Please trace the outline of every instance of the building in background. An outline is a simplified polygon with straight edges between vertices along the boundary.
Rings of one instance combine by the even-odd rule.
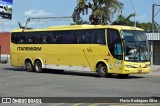
[[[3,32],[1,33],[0,34],[0,61],[5,61],[9,62],[10,52],[10,32]]]
[[[147,33],[147,38],[149,42],[151,55],[151,64],[154,65],[160,65],[160,33]]]

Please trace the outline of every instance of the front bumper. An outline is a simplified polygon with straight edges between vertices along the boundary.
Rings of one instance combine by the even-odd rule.
[[[125,67],[123,73],[124,74],[146,74],[150,72],[150,68],[129,68]]]

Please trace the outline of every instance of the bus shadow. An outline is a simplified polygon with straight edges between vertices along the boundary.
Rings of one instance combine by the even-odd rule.
[[[141,76],[130,75],[127,77],[120,77],[116,74],[109,76],[108,78],[121,79],[135,79],[146,78]]]
[[[77,71],[79,72],[75,71],[77,72],[71,71],[65,71],[61,73],[58,73],[54,71],[56,70],[45,69],[43,73],[41,74],[45,73],[46,74],[50,74],[65,75],[69,75],[67,76],[71,75],[69,76],[73,75],[71,76],[76,76],[91,77],[100,78],[97,73],[87,72],[81,72]],[[107,78],[118,79],[137,79],[144,78],[146,77],[135,75],[137,76],[133,75],[130,75],[127,77],[126,78],[118,77],[118,75],[114,74],[111,75],[106,78],[109,79]],[[16,68],[12,67],[14,68],[3,68],[3,69],[11,71],[28,72],[23,68],[21,68],[17,67],[19,68],[14,67]],[[32,73],[37,73],[35,72],[29,72]]]
[[[82,72],[73,72],[75,71],[71,72],[69,71],[65,71],[62,73],[55,73],[54,71],[51,73],[56,74],[62,75],[66,75],[70,76],[68,75],[77,76],[90,77],[94,77],[98,78],[99,76],[95,73],[88,73],[84,72],[86,73]]]
[[[3,68],[4,70],[15,71],[27,71],[23,68],[17,67],[18,68],[14,67],[12,68]]]
[[[43,73],[47,73],[61,75],[67,75],[71,76],[69,75],[76,76],[90,77],[100,78],[97,73],[89,72],[85,72],[75,71],[77,72],[73,71],[65,71],[62,73],[57,73],[53,71],[55,70],[47,70]],[[135,79],[145,78],[146,77],[139,76],[135,75],[137,76],[133,75],[129,75],[128,77],[124,77],[124,78],[123,77],[119,77],[117,74],[113,74],[105,78],[119,79]]]
[[[66,71],[62,73],[54,73],[52,74],[66,75],[79,76],[88,77],[90,77],[101,78],[97,75],[99,74],[94,73],[90,73],[78,72],[66,72]],[[109,79],[107,78],[116,79],[138,79],[143,78],[145,77],[139,76],[135,76],[131,75],[125,78],[120,77],[117,75],[112,75],[108,77],[105,78]]]

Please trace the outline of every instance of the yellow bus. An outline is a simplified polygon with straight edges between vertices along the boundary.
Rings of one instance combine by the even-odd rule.
[[[101,77],[107,77],[112,74],[117,74],[122,77],[126,77],[130,74],[144,74],[149,73],[150,69],[150,57],[149,52],[148,43],[145,32],[141,29],[133,27],[126,26],[104,25],[71,25],[67,26],[56,26],[40,29],[19,29],[12,31],[11,35],[10,54],[11,52],[10,60],[12,66],[24,66],[27,71],[34,71],[39,73],[44,71],[44,69],[54,69],[58,72],[63,72],[64,70],[68,70],[75,71],[73,70],[83,71],[87,71],[96,72]]]

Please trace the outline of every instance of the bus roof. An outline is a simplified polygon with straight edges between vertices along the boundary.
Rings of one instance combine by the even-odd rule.
[[[40,31],[53,31],[68,30],[74,30],[89,29],[98,29],[107,28],[111,28],[116,29],[120,31],[121,30],[142,30],[142,29],[134,27],[121,25],[90,25],[84,24],[86,25],[70,25],[66,26],[68,25],[64,26],[53,26],[46,28],[32,29],[18,29],[11,31],[14,32],[23,32],[21,31],[25,32]]]

